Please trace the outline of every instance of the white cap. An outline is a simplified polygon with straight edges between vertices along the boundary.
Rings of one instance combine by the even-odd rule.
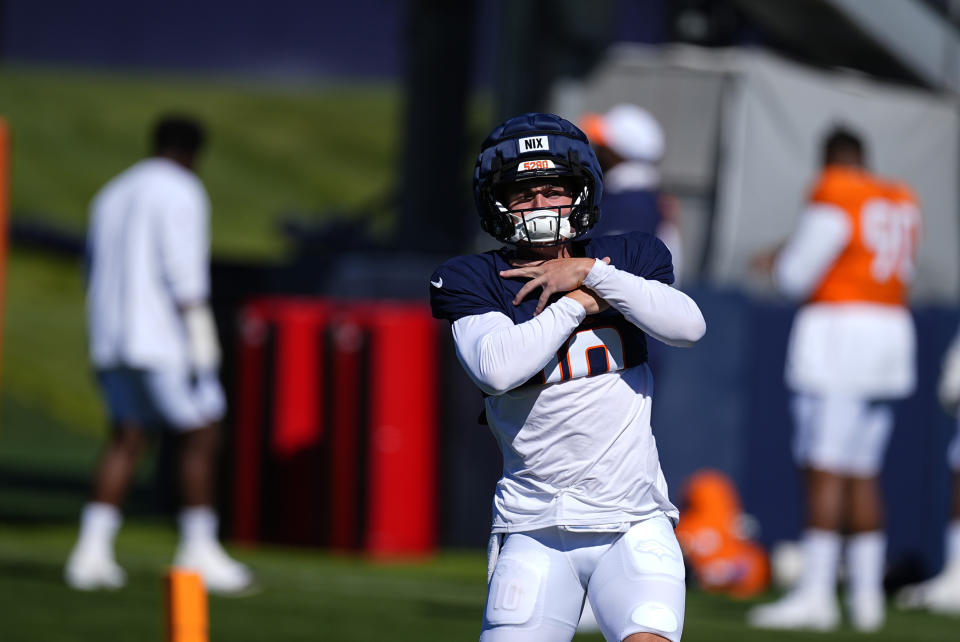
[[[623,103],[613,107],[603,115],[588,114],[583,117],[581,126],[592,143],[604,145],[626,159],[643,161],[652,163],[657,162],[662,158],[664,151],[664,137],[662,128],[655,118],[647,111],[635,105]]]

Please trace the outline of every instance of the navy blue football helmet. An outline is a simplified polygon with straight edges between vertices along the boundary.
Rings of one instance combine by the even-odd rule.
[[[482,229],[500,241],[523,246],[546,246],[560,244],[580,237],[596,224],[600,216],[599,204],[602,193],[602,172],[594,152],[583,132],[570,122],[556,115],[544,113],[527,113],[507,120],[493,130],[481,146],[474,173],[474,192]],[[573,186],[573,204],[569,206],[510,210],[503,202],[504,188],[519,182],[557,177]]]

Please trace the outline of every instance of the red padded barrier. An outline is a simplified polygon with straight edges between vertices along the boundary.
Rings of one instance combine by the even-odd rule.
[[[356,465],[359,457],[362,439],[357,427],[363,425],[364,417],[361,406],[363,402],[362,387],[363,368],[361,363],[366,338],[361,325],[353,318],[341,316],[332,323],[330,330],[331,338],[331,376],[329,402],[331,413],[330,449],[336,455],[331,458],[331,478],[337,482],[331,485],[330,504],[330,545],[339,549],[349,549],[362,539],[358,530],[360,515],[360,507],[358,499],[362,485]]]
[[[322,432],[322,417],[318,412],[320,400],[316,391],[322,387],[322,344],[317,341],[317,327],[324,323],[324,310],[295,304],[282,306],[273,320],[280,326],[276,341],[277,359],[274,382],[274,398],[276,402],[271,438],[273,451],[280,456],[291,455],[318,441]]]
[[[437,401],[435,396],[437,369],[436,325],[427,306],[397,303],[341,303],[322,300],[271,298],[248,303],[241,315],[234,466],[234,536],[245,541],[268,539],[281,542],[328,545],[341,549],[362,549],[374,555],[422,554],[434,549],[436,541],[436,477]]]
[[[417,308],[377,309],[374,315],[371,384],[373,402],[370,429],[370,479],[368,515],[367,549],[376,554],[391,554],[429,551],[435,545],[435,493],[421,490],[435,488],[436,411],[435,406],[436,372],[436,342],[433,321],[428,310]]]
[[[255,306],[249,306],[241,316],[239,368],[235,401],[235,413],[233,465],[234,477],[233,535],[239,541],[254,542],[258,535],[257,519],[260,503],[260,447],[259,432],[264,400],[261,388],[261,374],[264,368],[264,348],[267,330],[266,321]]]

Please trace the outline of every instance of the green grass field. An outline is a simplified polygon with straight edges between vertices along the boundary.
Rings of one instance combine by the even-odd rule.
[[[485,593],[485,561],[481,551],[445,552],[428,560],[376,563],[359,558],[296,550],[261,548],[233,552],[256,570],[262,591],[246,598],[210,598],[211,642],[297,641],[368,642],[387,638],[398,642],[476,640]],[[111,593],[79,593],[67,588],[61,580],[62,564],[72,542],[73,528],[63,526],[24,526],[0,528],[0,638],[7,642],[101,642],[108,640],[147,642],[163,640],[163,573],[175,545],[173,530],[155,522],[136,522],[125,527],[118,540],[118,558],[130,574],[127,588]],[[749,604],[691,590],[688,595],[684,641],[833,641],[867,639],[879,642],[943,642],[960,639],[960,619],[891,612],[885,631],[868,637],[845,629],[832,634],[772,633],[747,630],[742,621]],[[576,636],[578,640],[603,640],[598,634]]]
[[[108,640],[147,642],[163,640],[163,575],[176,543],[172,520],[141,500],[117,541],[117,557],[129,574],[129,586],[120,592],[87,594],[69,590],[61,579],[62,567],[76,534],[76,519],[85,497],[86,482],[99,441],[89,435],[75,434],[4,397],[5,416],[13,419],[0,438],[0,639],[4,642],[101,642]],[[245,598],[211,597],[211,642],[295,641],[366,642],[387,637],[398,642],[476,640],[484,601],[486,564],[483,551],[445,551],[427,560],[384,563],[314,551],[265,547],[232,551],[255,569],[262,591]],[[831,634],[771,633],[748,630],[743,616],[750,604],[692,590],[688,594],[684,640],[726,642],[875,640],[879,642],[944,642],[960,639],[960,619],[892,611],[884,632],[866,637],[847,629]],[[137,488],[141,498],[150,485],[149,463],[142,469]],[[23,487],[32,478],[60,483]],[[580,635],[577,640],[600,642],[600,635]]]

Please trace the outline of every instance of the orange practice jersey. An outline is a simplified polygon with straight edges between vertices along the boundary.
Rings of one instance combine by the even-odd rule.
[[[836,259],[810,298],[811,302],[839,303],[864,302],[893,305],[906,305],[907,289],[913,276],[920,221],[919,209],[911,191],[905,185],[881,181],[866,171],[840,166],[829,166],[822,173],[811,197],[812,204],[835,206],[848,217],[851,233],[849,242]]]

